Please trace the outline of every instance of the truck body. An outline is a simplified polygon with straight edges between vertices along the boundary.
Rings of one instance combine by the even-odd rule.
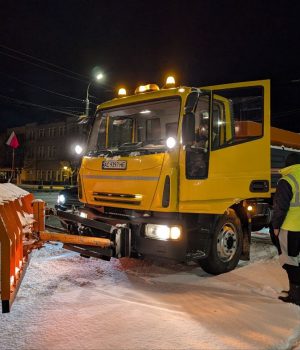
[[[270,81],[264,80],[196,88],[186,87],[155,89],[149,84],[149,91],[144,87],[141,93],[112,100],[98,106],[94,119],[86,153],[82,160],[78,181],[79,185],[79,199],[85,205],[80,211],[80,222],[77,233],[90,236],[105,237],[122,242],[122,250],[94,248],[93,252],[104,258],[127,256],[148,257],[155,259],[170,259],[183,262],[192,261],[199,263],[206,272],[217,274],[232,270],[240,259],[249,259],[251,232],[269,226],[272,212],[272,199],[279,176],[278,170],[283,167],[287,154],[300,148],[300,136],[294,133],[270,127]],[[120,233],[117,238],[109,228],[119,227]]]

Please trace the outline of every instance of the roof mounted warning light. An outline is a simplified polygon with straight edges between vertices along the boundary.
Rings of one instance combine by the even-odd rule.
[[[136,94],[148,92],[154,91],[158,91],[159,90],[159,86],[156,84],[148,84],[146,85],[142,85],[136,88],[135,93]]]

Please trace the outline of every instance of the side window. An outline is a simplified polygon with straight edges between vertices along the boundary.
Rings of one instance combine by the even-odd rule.
[[[212,150],[233,145],[239,143],[246,142],[263,136],[263,91],[262,87],[248,87],[246,88],[241,88],[215,91],[213,95],[212,129],[212,142],[211,140]]]
[[[193,147],[196,148],[200,148],[206,152],[208,151],[209,141],[209,122],[210,124],[209,115],[209,100],[208,96],[201,96],[198,101],[197,106],[195,113],[195,141]]]
[[[209,132],[210,118],[209,109],[210,101],[209,96],[205,95],[199,97],[197,105],[195,112],[195,136],[193,144],[187,149],[186,156],[186,179],[201,179],[206,178],[208,174],[209,146]]]

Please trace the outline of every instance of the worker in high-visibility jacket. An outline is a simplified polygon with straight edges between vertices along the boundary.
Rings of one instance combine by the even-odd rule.
[[[284,295],[278,297],[284,302],[293,303],[300,306],[300,219],[300,153],[293,152],[289,154],[286,160],[286,167],[281,170],[282,178],[279,180],[274,198],[274,209],[272,219],[272,223],[275,236],[277,236],[279,244],[279,260],[283,268],[287,273],[289,281],[289,291]]]

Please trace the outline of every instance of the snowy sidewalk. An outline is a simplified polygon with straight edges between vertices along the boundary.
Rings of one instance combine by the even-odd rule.
[[[124,349],[287,349],[291,349],[300,338],[300,308],[277,300],[278,292],[287,287],[287,279],[276,258],[254,261],[231,272],[220,276],[209,276],[199,268],[176,265],[166,267],[130,259],[114,260],[107,262],[94,259],[85,259],[71,252],[66,251],[57,246],[47,245],[45,249],[35,252],[30,265],[10,314],[0,315],[0,349]],[[273,250],[269,247],[266,255],[273,256]]]

